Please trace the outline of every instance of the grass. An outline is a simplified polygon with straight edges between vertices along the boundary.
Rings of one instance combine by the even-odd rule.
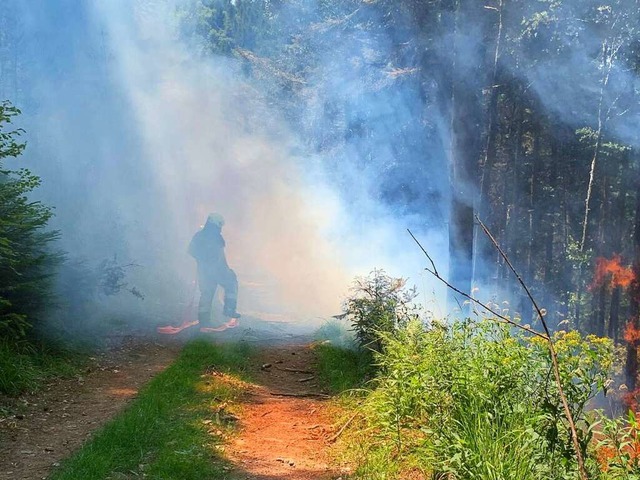
[[[342,321],[332,320],[322,325],[314,335],[318,342],[314,348],[317,359],[316,369],[319,380],[334,394],[339,394],[349,390],[361,387],[367,379],[373,375],[372,360],[371,352],[362,350],[358,347],[352,330],[348,329],[348,324]]]
[[[315,346],[315,350],[317,358],[317,364],[316,366],[319,380],[333,393],[337,394],[360,387],[372,375],[371,358],[370,352],[354,349],[347,349],[324,343]]]
[[[196,340],[186,346],[174,364],[157,376],[142,389],[137,398],[127,409],[104,427],[79,451],[65,462],[50,476],[52,480],[82,480],[143,477],[157,479],[217,479],[228,478],[229,465],[222,459],[217,448],[232,427],[233,417],[229,412],[229,404],[241,392],[243,384],[235,374],[241,375],[249,355],[248,346],[241,344],[219,346]]]
[[[0,344],[0,393],[12,396],[28,391],[36,391],[47,379],[55,377],[70,377],[77,373],[82,363],[81,356],[66,350],[53,348],[37,344],[11,342],[7,339],[1,339]]]

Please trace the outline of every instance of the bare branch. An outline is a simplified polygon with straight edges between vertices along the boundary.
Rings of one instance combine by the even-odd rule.
[[[418,245],[425,254],[433,266],[433,270],[425,267],[425,270],[431,274],[447,287],[493,315],[502,322],[507,323],[517,328],[525,331],[531,334],[542,338],[548,341],[548,337],[544,334],[537,331],[525,325],[522,325],[499,313],[451,284],[438,274],[433,261],[427,252],[417,239],[409,232],[412,236]]]
[[[479,306],[496,317],[500,321],[511,325],[517,328],[544,339],[549,341],[549,339],[546,335],[531,328],[525,325],[520,324],[509,318],[497,312],[488,306],[452,285],[439,275],[428,268],[424,269],[430,273],[441,282],[450,289]]]
[[[550,332],[541,310],[534,299],[530,291],[519,274],[515,269],[506,254],[499,245],[486,226],[479,218],[476,214],[475,217],[481,227],[499,253],[516,277],[518,281],[525,291],[528,297],[532,303],[541,321],[547,337],[550,337]]]
[[[434,274],[438,277],[439,275],[435,266],[434,262],[427,252],[413,234],[410,229],[407,229],[408,232],[426,256],[430,262],[432,266]]]

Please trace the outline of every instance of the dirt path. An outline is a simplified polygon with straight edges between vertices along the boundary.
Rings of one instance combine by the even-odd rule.
[[[128,346],[94,357],[92,365],[82,376],[52,383],[39,393],[12,400],[11,416],[0,417],[0,480],[44,479],[59,462],[79,448],[96,430],[119,412],[137,393],[138,389],[175,359],[180,349],[179,343],[162,345],[153,342]],[[314,354],[308,345],[266,347],[252,364],[252,376],[256,381],[239,403],[239,432],[225,447],[225,454],[236,467],[232,475],[233,479],[272,480],[322,480],[339,478],[343,472],[330,466],[326,451],[333,429],[326,394],[318,385],[313,372]]]
[[[147,343],[143,345],[126,346],[95,357],[93,363],[82,376],[53,383],[36,395],[27,395],[13,401],[12,411],[17,412],[7,418],[0,417],[0,480],[45,479],[54,465],[80,447],[93,432],[111,418],[130,400],[135,397],[139,388],[153,376],[171,363],[180,349],[176,346]]]
[[[255,365],[253,375],[257,383],[246,396],[241,407],[239,434],[226,449],[226,454],[237,467],[236,476],[240,478],[255,480],[283,479],[288,480],[338,479],[343,473],[329,465],[326,448],[333,431],[326,401],[328,397],[318,385],[312,372],[314,353],[307,345],[276,347],[264,350]]]

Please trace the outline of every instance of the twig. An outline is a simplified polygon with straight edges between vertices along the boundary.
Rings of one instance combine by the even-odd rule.
[[[310,381],[316,378],[314,377],[316,376],[309,376],[311,377],[306,377],[298,380],[298,382],[302,383]]]
[[[438,274],[436,270],[432,270],[428,268],[424,269],[431,274],[442,283],[450,289],[474,303],[490,313],[498,319],[515,327],[525,331],[531,334],[542,338],[548,340],[548,336],[525,325],[520,324],[501,314],[454,286]],[[430,260],[431,260],[425,250],[415,237],[413,238]]]
[[[309,375],[315,373],[313,372],[308,370],[304,370],[289,368],[282,368],[276,367],[277,370],[284,371],[294,373],[307,374]]]
[[[327,399],[332,397],[326,394],[307,392],[299,393],[277,392],[270,392],[270,395],[275,396],[292,397],[303,398],[312,397],[325,398]]]
[[[356,411],[347,421],[338,431],[338,432],[333,435],[329,438],[327,440],[328,443],[331,443],[335,441],[344,431],[350,424],[360,413],[359,411]]]
[[[413,234],[410,229],[407,229],[408,232],[417,244],[421,249],[430,262],[432,266],[434,274],[438,277],[439,277],[439,275],[435,266],[434,262],[430,256]]]
[[[580,477],[583,480],[587,480],[588,478],[580,448],[580,444],[576,426],[565,394],[562,385],[558,360],[553,341],[551,337],[550,331],[541,310],[532,295],[530,291],[519,274],[515,269],[507,256],[486,226],[477,215],[474,216],[483,230],[500,254],[516,277],[518,281],[527,294],[537,313],[546,334],[546,338],[552,362],[554,375],[558,389],[558,392],[562,402],[565,416],[569,424],[572,440],[576,455]]]

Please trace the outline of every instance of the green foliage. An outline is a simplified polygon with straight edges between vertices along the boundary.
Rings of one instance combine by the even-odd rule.
[[[346,300],[343,308],[346,319],[351,322],[357,340],[362,347],[381,352],[384,345],[382,339],[384,335],[392,334],[418,314],[418,309],[412,302],[416,296],[415,288],[409,290],[405,289],[406,281],[401,278],[393,278],[389,276],[382,270],[373,270],[368,277],[357,277],[354,283],[351,296]]]
[[[186,34],[194,34],[202,50],[216,54],[231,56],[236,48],[248,49],[259,54],[264,51],[266,46],[273,40],[274,32],[273,12],[270,2],[249,0],[194,0],[181,9],[180,14],[182,27]]]
[[[345,349],[356,349],[358,345],[352,330],[348,329],[344,322],[335,319],[323,323],[314,334],[314,338],[319,341],[329,343],[333,346]]]
[[[602,414],[596,427],[599,440],[595,447],[595,456],[601,469],[605,473],[604,478],[613,480],[622,479],[635,479],[640,478],[640,450],[639,425],[636,413],[630,410],[627,418],[609,418]]]
[[[431,473],[435,478],[476,479],[577,479],[575,457],[557,389],[551,371],[551,361],[546,345],[491,321],[465,322],[449,326],[436,323],[428,330],[419,321],[410,321],[393,334],[383,335],[385,347],[376,357],[380,370],[373,389],[362,407],[366,425],[359,425],[368,437],[357,441],[370,445],[360,473],[383,467],[377,461],[390,455],[395,458],[397,472],[412,470]],[[564,389],[580,431],[580,439],[586,453],[592,430],[585,408],[588,401],[605,388],[612,359],[613,344],[608,340],[571,332],[558,334],[555,338]],[[596,461],[590,457],[589,468],[596,471]]]
[[[118,262],[116,254],[114,257],[103,260],[98,267],[98,285],[103,293],[108,296],[112,296],[117,294],[124,290],[128,291],[140,300],[144,300],[144,296],[135,286],[131,287],[126,280],[127,274],[127,269],[139,266],[133,263],[127,264],[122,264]]]
[[[318,342],[314,347],[317,361],[316,368],[319,380],[334,393],[341,393],[362,386],[366,380],[370,378],[373,373],[371,351],[359,348],[352,331],[348,330],[344,323],[337,320],[331,320],[322,325],[314,335]]]
[[[14,170],[7,169],[4,165],[5,158],[20,156],[25,147],[25,143],[20,143],[16,140],[23,132],[19,129],[10,129],[11,120],[21,112],[6,101],[0,104],[0,335],[8,335],[16,338],[23,337],[31,326],[37,321],[37,317],[50,300],[51,292],[50,280],[56,266],[60,261],[60,256],[50,252],[50,243],[58,237],[57,231],[46,231],[45,227],[52,214],[51,209],[40,202],[29,201],[28,194],[40,185],[40,179],[26,169]]]
[[[371,377],[373,370],[371,364],[371,355],[369,351],[342,348],[328,343],[322,343],[315,346],[314,350],[317,356],[317,363],[316,367],[319,380],[330,389],[333,393],[340,393],[357,388],[362,386],[367,379]]]

